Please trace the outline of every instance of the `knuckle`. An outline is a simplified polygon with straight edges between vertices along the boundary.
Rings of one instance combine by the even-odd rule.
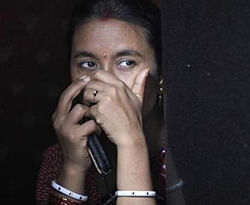
[[[82,148],[87,148],[87,140],[84,140],[82,143]]]
[[[96,115],[100,115],[102,112],[102,107],[103,106],[100,105],[96,106],[95,113]]]
[[[60,125],[57,119],[55,119],[51,122],[53,122],[53,126],[55,130],[59,130]]]
[[[112,99],[110,96],[106,96],[105,99],[105,100],[109,102],[113,100]]]
[[[71,127],[66,123],[60,125],[60,129],[59,129],[62,135],[69,137],[72,137],[72,132],[73,134],[72,130],[73,131],[72,127]]]
[[[105,112],[105,104],[102,104],[98,106],[97,111],[98,115],[102,114],[103,112],[104,110]]]
[[[67,136],[67,137],[73,141],[75,141],[77,138],[76,133],[75,135],[75,131],[74,133],[71,129],[71,131],[68,131]]]
[[[109,88],[110,93],[112,96],[116,96],[117,94],[117,88],[114,86],[110,86],[110,90]]]
[[[125,83],[121,81],[120,80],[117,84],[118,88],[121,89],[125,89]]]
[[[76,104],[74,109],[79,112],[81,112],[83,109],[84,108],[80,105],[82,104]]]
[[[99,116],[98,118],[97,116],[96,121],[98,124],[102,124],[102,122]]]
[[[67,126],[60,126],[58,130],[62,133],[60,134],[67,135],[65,136],[69,135],[69,132],[67,128],[65,127]]]

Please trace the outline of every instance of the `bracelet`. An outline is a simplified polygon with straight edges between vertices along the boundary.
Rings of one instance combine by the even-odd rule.
[[[115,196],[120,197],[154,197],[156,196],[156,192],[154,191],[116,191],[115,194]]]
[[[184,183],[182,179],[179,179],[179,181],[177,183],[166,188],[166,192],[169,193],[176,191],[182,188],[182,187]]]
[[[77,201],[73,201],[64,197],[53,194],[54,195],[50,195],[49,200],[49,204],[58,205],[84,205],[85,203]]]
[[[85,201],[87,201],[88,197],[85,195],[81,195],[71,191],[61,186],[54,181],[53,182],[52,180],[51,185],[54,189],[67,196],[76,200],[84,202]]]

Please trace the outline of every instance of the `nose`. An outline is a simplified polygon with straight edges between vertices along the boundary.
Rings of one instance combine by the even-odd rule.
[[[110,70],[109,66],[110,67],[107,63],[106,65],[104,65],[100,68],[105,71],[110,71]]]
[[[112,72],[112,68],[113,64],[112,66],[113,62],[112,55],[106,48],[105,50],[103,50],[100,56],[100,58],[101,70],[108,71],[108,72]]]
[[[110,62],[106,61],[102,63],[101,68],[101,69],[105,71],[112,72],[112,64]]]

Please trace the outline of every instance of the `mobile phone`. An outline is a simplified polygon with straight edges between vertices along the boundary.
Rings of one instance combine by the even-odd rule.
[[[98,173],[103,176],[107,175],[112,171],[112,167],[110,161],[101,144],[99,140],[97,135],[93,133],[89,136],[88,137],[87,145],[88,147],[88,151],[90,155],[92,161]],[[82,90],[79,95],[74,99],[72,103],[72,107],[76,105],[77,104],[82,104],[82,100],[83,92]],[[78,123],[82,124],[90,119],[84,118]],[[104,132],[103,131],[100,137],[106,137]]]
[[[94,134],[90,136],[89,135],[87,144],[88,146],[88,151],[94,164],[96,169],[100,175],[108,175],[111,171],[111,165],[109,160],[99,140],[97,135]]]

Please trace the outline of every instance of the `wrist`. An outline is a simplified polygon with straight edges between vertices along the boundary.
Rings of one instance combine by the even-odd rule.
[[[117,151],[118,157],[119,157],[121,162],[126,162],[126,161],[135,163],[139,161],[142,163],[147,161],[148,163],[149,159],[148,150],[146,142],[144,139],[140,139],[142,140],[132,141],[118,145],[117,147]]]
[[[148,159],[148,149],[146,143],[142,141],[143,142],[130,143],[124,144],[120,144],[122,145],[117,146],[117,153],[119,157],[125,158],[124,160],[136,161],[140,159],[141,160]]]
[[[128,146],[119,146],[117,150],[118,150],[117,169],[117,186],[118,190],[150,190],[152,189],[152,185],[149,160],[147,147],[145,143],[137,143],[139,144],[135,144]]]
[[[81,173],[85,174],[87,173],[90,166],[90,163],[86,164],[79,164],[71,160],[65,159],[64,160],[62,167],[63,170],[70,173],[72,172],[73,173]]]
[[[57,180],[58,183],[63,186],[79,194],[84,193],[85,179],[87,174],[87,170],[73,163],[65,162],[64,162],[61,168],[61,171],[59,176]]]
[[[120,134],[120,136],[119,137],[123,140],[120,143],[116,144],[119,151],[119,149],[141,148],[147,148],[146,141],[144,134],[142,131],[135,131],[137,132],[133,132],[124,134]]]

